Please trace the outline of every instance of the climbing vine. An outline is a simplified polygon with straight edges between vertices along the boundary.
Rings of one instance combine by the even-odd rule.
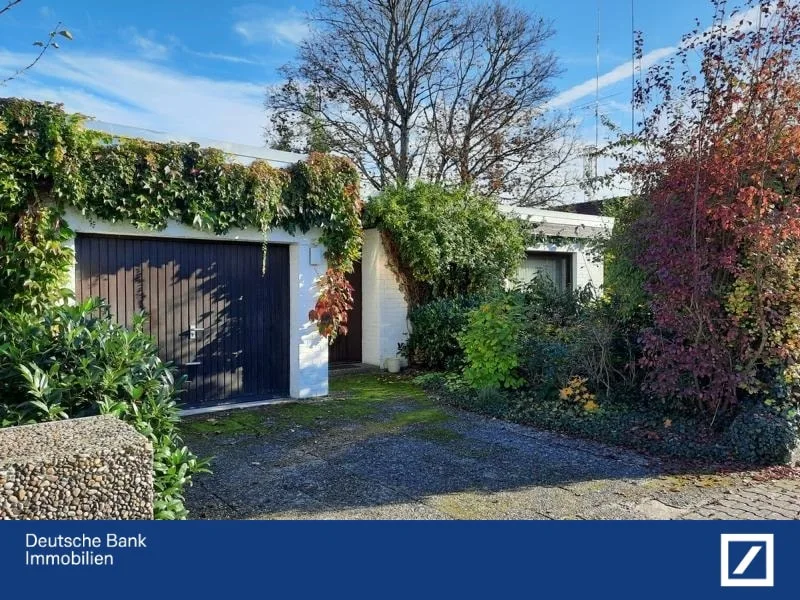
[[[72,252],[62,244],[71,234],[63,217],[65,207],[73,206],[90,218],[131,224],[146,229],[163,229],[171,219],[199,229],[221,234],[231,229],[254,227],[266,234],[273,228],[304,232],[318,226],[330,270],[323,278],[319,303],[312,313],[322,333],[332,338],[346,330],[341,315],[326,313],[324,306],[350,306],[342,286],[324,284],[334,273],[338,278],[351,271],[362,247],[358,172],[348,159],[313,152],[307,160],[280,170],[259,159],[248,165],[232,162],[224,152],[190,143],[154,143],[138,139],[118,138],[83,128],[83,116],[66,114],[61,105],[18,99],[1,99],[0,104],[0,299],[8,306],[37,310],[58,297],[64,284]]]
[[[519,220],[503,215],[492,198],[482,196],[465,187],[449,188],[436,184],[419,182],[411,187],[398,187],[385,190],[368,204],[365,210],[365,224],[379,228],[393,268],[410,303],[416,306],[435,299],[502,289],[506,281],[515,275],[526,246],[525,230]]]

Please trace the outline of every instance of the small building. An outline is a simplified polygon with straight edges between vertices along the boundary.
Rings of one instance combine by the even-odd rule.
[[[268,232],[267,271],[262,273],[262,233],[255,230],[232,230],[221,236],[172,221],[163,231],[142,230],[127,224],[91,221],[73,209],[65,217],[76,235],[71,241],[76,254],[71,284],[77,298],[105,297],[117,322],[130,326],[136,313],[146,311],[149,316],[145,328],[156,339],[162,359],[173,363],[188,380],[183,398],[186,408],[202,409],[237,403],[267,401],[279,397],[303,398],[327,395],[329,363],[362,363],[384,367],[387,359],[395,357],[408,332],[408,307],[377,230],[364,231],[362,259],[350,277],[355,290],[355,305],[349,319],[349,333],[330,346],[307,316],[317,300],[316,281],[327,269],[319,230],[291,233],[277,229]],[[597,216],[503,205],[503,210],[537,224],[542,241],[531,248],[518,273],[521,281],[544,273],[563,289],[603,284],[603,266],[586,251],[589,239],[610,229],[614,220]],[[258,157],[279,168],[306,158],[302,155],[208,140],[180,140],[168,134],[91,121],[86,126],[115,135],[157,141],[193,141],[223,150],[233,159],[247,164]]]
[[[370,229],[364,231],[364,242],[361,267],[354,272],[351,282],[356,290],[355,305],[351,319],[354,324],[348,336],[336,341],[330,351],[331,362],[360,362],[385,368],[386,359],[398,357],[398,345],[405,341],[409,331],[408,305],[397,278],[392,270],[378,230]],[[562,289],[579,289],[589,285],[597,289],[603,285],[603,263],[592,254],[589,247],[592,239],[610,233],[614,222],[612,218],[550,210],[501,205],[503,211],[535,224],[542,241],[528,248],[526,252],[527,256],[520,266],[517,279],[521,282],[527,282],[537,276],[546,276]]]

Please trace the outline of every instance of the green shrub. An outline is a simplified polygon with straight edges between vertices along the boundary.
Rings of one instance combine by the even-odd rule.
[[[469,313],[467,328],[458,338],[465,355],[464,379],[473,389],[488,388],[518,388],[525,382],[519,375],[520,359],[520,326],[522,318],[521,308],[509,295],[484,304]]]
[[[455,298],[435,300],[423,305],[412,308],[409,312],[410,332],[407,340],[400,348],[401,354],[407,358],[410,363],[430,369],[441,369],[454,370],[459,369],[463,360],[463,352],[458,340],[458,337],[467,324],[469,312],[480,304],[478,296],[460,296]]]
[[[798,445],[798,431],[791,419],[761,402],[751,401],[740,409],[723,435],[725,445],[730,448],[735,458],[748,463],[765,464],[779,464],[788,462],[794,448]]]
[[[37,316],[27,312],[0,312],[0,426],[18,425],[99,414],[113,414],[129,423],[152,442],[154,450],[155,499],[154,516],[161,519],[181,519],[187,514],[183,504],[183,490],[194,474],[205,470],[206,462],[199,460],[184,446],[176,428],[179,410],[176,404],[177,388],[173,370],[159,359],[154,341],[142,331],[143,316],[138,317],[131,331],[118,325],[111,318],[107,307],[94,299],[78,305],[50,307]]]
[[[366,227],[377,227],[387,234],[390,244],[390,253],[394,258],[405,289],[413,305],[426,303],[431,299],[500,290],[515,274],[524,255],[525,239],[522,222],[500,212],[494,199],[476,194],[465,187],[451,188],[437,184],[418,182],[412,187],[396,187],[383,192],[365,206],[364,221]]]
[[[541,336],[531,336],[526,339],[521,347],[521,366],[520,371],[528,387],[535,389],[543,396],[553,396],[568,379],[573,370],[572,366],[570,346],[562,341]]]
[[[424,373],[413,378],[413,383],[421,387],[426,390],[431,391],[441,390],[445,388],[447,380],[445,374],[437,372],[432,372],[428,373]]]
[[[563,387],[571,377],[584,377],[591,389],[606,396],[626,396],[633,400],[637,399],[641,375],[637,365],[640,354],[637,323],[620,317],[617,305],[607,297],[597,298],[593,289],[589,287],[577,290],[559,290],[545,281],[535,281],[522,289],[525,317],[523,321],[525,327],[522,354],[522,373],[529,387],[540,390],[543,397],[552,397],[551,390]]]

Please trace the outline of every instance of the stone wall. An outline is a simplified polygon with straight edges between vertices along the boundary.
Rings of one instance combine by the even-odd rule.
[[[0,429],[0,519],[151,519],[153,514],[153,451],[150,442],[129,425],[112,416],[99,416]]]

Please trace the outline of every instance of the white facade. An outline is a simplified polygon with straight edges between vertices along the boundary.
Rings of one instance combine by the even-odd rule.
[[[614,225],[614,218],[534,208],[528,208],[500,205],[500,211],[538,225],[536,231],[552,238],[560,238],[558,243],[546,243],[526,248],[531,252],[569,253],[572,263],[572,284],[574,289],[583,288],[589,285],[598,290],[602,285],[604,278],[603,263],[591,254],[588,247],[592,239],[610,234]]]
[[[376,229],[365,230],[362,263],[362,285],[363,319],[362,362],[385,368],[386,359],[399,356],[398,345],[406,341],[409,331],[408,306],[399,282],[391,267],[379,233]],[[541,244],[527,248],[529,252],[567,253],[571,261],[572,281],[573,288],[581,288],[590,285],[599,290],[603,283],[603,264],[592,256],[587,250],[587,245],[591,238],[611,232],[614,222],[611,218],[539,209],[501,206],[502,211],[539,224],[538,232],[564,239],[556,244]]]
[[[389,265],[388,257],[377,229],[364,230],[362,261],[362,362],[385,368],[385,359],[398,357],[398,344],[406,339],[408,332],[407,312],[408,306],[397,278]]]

